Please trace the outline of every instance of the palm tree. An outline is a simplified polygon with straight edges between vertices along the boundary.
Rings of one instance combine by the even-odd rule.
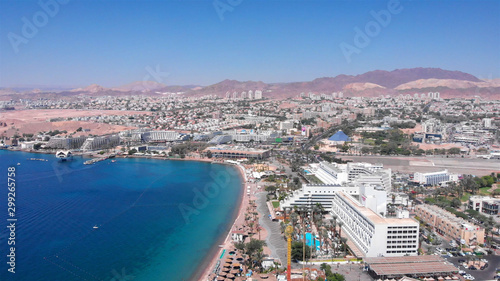
[[[347,249],[346,241],[347,243],[347,238],[341,238],[341,245],[343,249],[344,255],[345,257],[346,255],[346,249],[347,251],[346,247]]]
[[[341,233],[343,224],[341,221],[338,223],[339,229],[339,237],[342,238]]]
[[[290,221],[291,221],[293,227],[295,228],[295,226],[298,221],[298,216],[296,212],[292,212],[294,213],[291,213],[290,217]]]

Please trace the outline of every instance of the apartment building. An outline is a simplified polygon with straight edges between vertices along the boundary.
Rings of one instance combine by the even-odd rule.
[[[484,229],[478,226],[471,224],[463,219],[458,217],[451,213],[434,205],[423,204],[415,206],[415,213],[421,220],[434,228],[436,232],[442,235],[468,245],[479,244],[483,244],[485,232]]]
[[[499,211],[500,199],[498,199],[486,196],[480,196],[474,195],[469,198],[468,207],[470,209],[471,209],[490,215],[498,215]]]

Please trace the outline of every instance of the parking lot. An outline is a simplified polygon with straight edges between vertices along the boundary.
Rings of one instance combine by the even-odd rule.
[[[477,280],[493,280],[496,272],[496,268],[500,266],[500,256],[494,255],[488,255],[481,258],[488,260],[488,267],[483,270],[477,269],[478,270],[465,269],[459,261],[459,260],[463,260],[468,261],[467,256],[463,257],[464,256],[456,257],[446,257],[447,260],[451,262],[459,268],[459,270],[462,270],[471,275]],[[473,256],[468,258],[472,261]]]

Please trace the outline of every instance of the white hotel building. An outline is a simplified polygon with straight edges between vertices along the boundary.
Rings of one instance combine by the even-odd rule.
[[[422,173],[418,172],[414,173],[414,177],[413,181],[422,184],[432,185],[436,185],[447,182],[454,181],[458,181],[458,175],[450,174],[449,175],[448,170],[444,169],[446,170],[436,172]]]
[[[386,218],[387,194],[391,187],[391,169],[383,169],[383,165],[373,165],[365,163],[331,164],[323,162],[310,169],[325,185],[303,185],[302,189],[296,191],[279,204],[283,207],[305,206],[310,207],[319,203],[337,217],[337,220],[343,222],[342,231],[348,238],[351,247],[357,255],[367,257],[417,255],[419,225],[417,221],[410,219],[408,211],[403,211],[398,214],[398,218]]]
[[[358,163],[349,163],[345,164],[329,163],[324,161],[317,164],[310,164],[312,173],[319,179],[326,184],[337,185],[344,185],[347,183],[354,183],[374,186],[378,189],[390,191],[391,187],[391,169],[384,169],[382,164]]]
[[[334,197],[331,213],[337,216],[337,220],[343,222],[342,233],[347,235],[349,239],[361,253],[365,257],[417,255],[418,245],[419,225],[417,221],[409,218],[386,218],[360,203],[351,196],[342,192],[337,192]]]

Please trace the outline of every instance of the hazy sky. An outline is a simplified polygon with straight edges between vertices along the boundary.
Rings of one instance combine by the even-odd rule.
[[[236,0],[112,1],[42,0],[38,1],[0,0],[0,86],[84,86],[94,83],[109,87],[144,80],[158,81],[169,85],[212,84],[225,79],[256,80],[271,82],[307,81],[315,78],[343,74],[358,74],[377,69],[390,70],[415,67],[436,67],[467,72],[482,78],[500,78],[500,1],[423,0],[403,1],[399,4],[394,0],[377,1],[321,0]],[[378,23],[373,14],[381,15]]]

